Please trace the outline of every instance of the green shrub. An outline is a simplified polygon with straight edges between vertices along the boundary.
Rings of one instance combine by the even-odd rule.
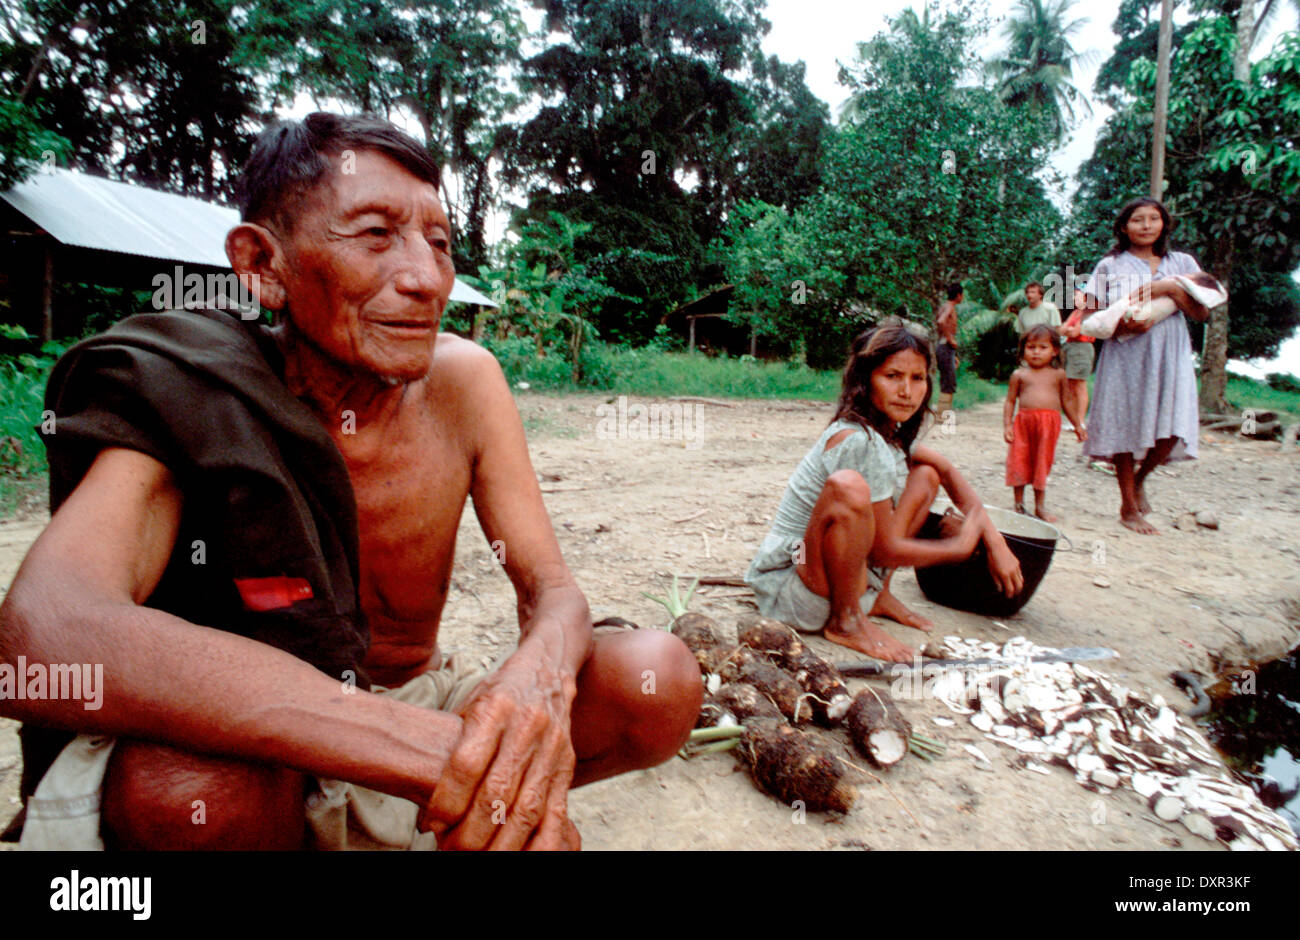
[[[0,514],[8,514],[18,505],[24,493],[44,486],[43,476],[48,468],[44,443],[39,432],[44,405],[44,392],[50,369],[66,347],[58,343],[45,343],[36,353],[24,352],[13,355],[0,355]],[[7,340],[17,342],[30,341],[34,346],[35,340],[18,327],[0,324],[0,334]]]
[[[1269,373],[1265,380],[1270,387],[1278,391],[1300,393],[1300,378],[1293,374],[1285,373]]]
[[[1017,367],[1018,337],[1013,322],[1009,320],[1000,320],[986,331],[979,335],[972,346],[965,347],[962,351],[971,357],[970,368],[977,375],[987,380],[1006,383]]]

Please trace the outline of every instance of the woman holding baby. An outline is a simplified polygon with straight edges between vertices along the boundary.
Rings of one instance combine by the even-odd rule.
[[[1167,296],[1175,302],[1179,311],[1158,322],[1124,319],[1115,331],[1115,340],[1105,342],[1100,350],[1084,451],[1089,457],[1113,462],[1120,493],[1122,524],[1140,534],[1159,534],[1145,516],[1151,511],[1143,486],[1152,469],[1168,461],[1196,458],[1198,437],[1197,384],[1186,317],[1203,322],[1210,312],[1172,279],[1176,276],[1194,274],[1201,270],[1191,255],[1169,249],[1172,218],[1162,202],[1145,196],[1123,207],[1114,225],[1116,243],[1096,267],[1076,302],[1083,312],[1105,308],[1126,296],[1137,302]],[[1062,329],[1067,339],[1079,336],[1078,313]]]

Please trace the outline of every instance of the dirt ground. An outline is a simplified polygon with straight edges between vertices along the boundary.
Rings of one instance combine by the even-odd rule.
[[[1041,588],[1020,614],[1000,622],[935,606],[923,598],[910,571],[900,572],[893,584],[903,601],[937,622],[937,632],[1000,642],[1020,634],[1043,646],[1110,646],[1121,655],[1096,667],[1147,696],[1159,694],[1182,710],[1189,702],[1167,679],[1172,670],[1191,670],[1209,676],[1233,666],[1278,656],[1296,644],[1300,620],[1300,450],[1214,434],[1203,439],[1200,460],[1160,469],[1149,484],[1159,538],[1137,536],[1118,524],[1115,480],[1076,461],[1081,445],[1064,434],[1047,495],[1076,551],[1059,551]],[[1176,824],[1161,823],[1130,790],[1104,796],[1082,789],[1062,767],[1043,775],[1019,768],[1010,749],[992,744],[964,721],[943,729],[930,719],[950,714],[938,701],[921,699],[901,703],[913,724],[948,743],[948,755],[932,764],[910,758],[876,780],[861,777],[859,801],[846,817],[798,813],[757,791],[730,753],[680,760],[573,791],[570,812],[590,849],[1179,849],[1212,848]],[[646,423],[617,424],[617,402],[606,396],[547,397],[522,394],[520,399],[536,468],[562,548],[598,619],[616,614],[652,629],[666,626],[666,611],[639,593],[664,594],[670,574],[740,576],[765,533],[789,475],[829,419],[828,405],[794,402],[688,403],[674,440],[646,439]],[[465,513],[441,643],[487,663],[517,639],[513,594],[470,512]],[[951,457],[989,504],[1008,506],[999,403],[960,412],[954,425],[932,431],[926,442]],[[44,519],[33,517],[0,523],[0,584],[7,585]],[[14,723],[0,720],[0,828],[15,813],[19,762]],[[709,587],[691,605],[731,629],[752,607],[743,588]],[[1218,515],[1219,529],[1173,527],[1176,516],[1201,509]],[[982,770],[962,746],[975,743],[993,760]],[[890,623],[891,632],[907,643],[921,643],[924,635]],[[840,649],[817,639],[812,644],[825,654]],[[849,680],[854,692],[868,680]]]

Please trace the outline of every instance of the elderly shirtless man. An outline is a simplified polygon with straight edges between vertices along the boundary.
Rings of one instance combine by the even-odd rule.
[[[218,313],[170,313],[141,316],[134,347],[114,346],[97,373],[84,356],[51,378],[51,397],[75,404],[78,374],[106,376],[50,437],[54,518],[31,549],[0,611],[0,662],[103,664],[102,708],[88,711],[80,701],[0,700],[0,713],[24,721],[25,759],[48,766],[28,803],[24,843],[56,847],[99,835],[109,848],[292,848],[305,847],[577,848],[581,839],[565,813],[568,788],[664,761],[682,745],[698,712],[701,690],[695,659],[675,637],[655,630],[593,636],[587,603],[563,561],[529,460],[522,425],[501,370],[486,350],[437,329],[453,283],[450,225],[437,195],[438,168],[420,146],[382,121],[317,114],[264,132],[244,174],[243,222],[227,235],[228,258],[282,322],[270,330]],[[520,645],[489,675],[445,665],[437,640],[463,506],[470,495],[485,535],[496,546],[518,595]],[[185,368],[158,373],[188,383],[194,370],[230,374],[233,404],[216,406],[216,391],[138,411],[122,388],[135,380],[124,359],[142,364],[148,396],[159,351],[172,352]],[[246,529],[222,535],[265,491],[282,466],[289,468],[284,507]],[[260,376],[269,432],[244,424],[244,386]],[[310,559],[267,549],[291,538],[303,518]],[[102,780],[99,793],[75,790],[89,776]],[[350,615],[358,599],[369,633]],[[246,451],[250,468],[224,466]],[[302,441],[277,436],[291,425]],[[248,556],[270,561],[250,572]]]

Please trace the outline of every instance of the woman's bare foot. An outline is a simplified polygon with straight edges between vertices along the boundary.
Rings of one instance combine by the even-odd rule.
[[[1037,518],[1049,523],[1055,523],[1059,517],[1047,511],[1043,506],[1036,506],[1035,514]]]
[[[1151,506],[1145,495],[1143,484],[1138,484],[1135,489],[1135,494],[1137,502],[1137,507],[1140,514],[1145,515],[1151,512]]]
[[[1121,517],[1121,524],[1133,531],[1146,535],[1159,535],[1159,531],[1152,524],[1148,522],[1140,511],[1133,512],[1122,512]]]
[[[1025,506],[1023,502],[1017,502],[1014,506],[1014,511],[1021,514],[1028,514]]]
[[[934,628],[934,623],[909,609],[886,588],[877,597],[873,606],[869,612],[871,616],[877,616],[893,620],[903,625],[929,633]]]
[[[891,636],[880,627],[869,620],[858,611],[846,612],[842,618],[832,614],[824,626],[823,635],[827,640],[859,651],[877,659],[902,663],[912,662],[916,655],[913,650]]]

